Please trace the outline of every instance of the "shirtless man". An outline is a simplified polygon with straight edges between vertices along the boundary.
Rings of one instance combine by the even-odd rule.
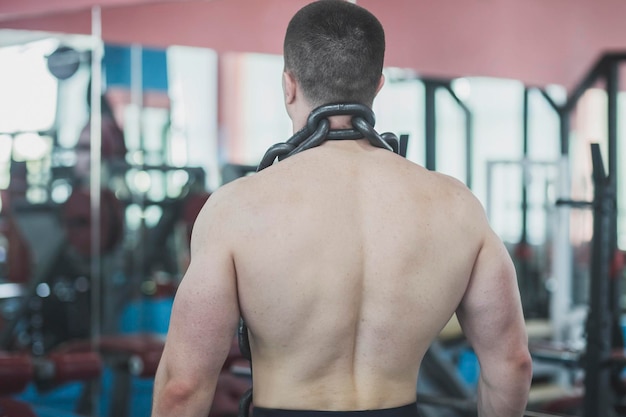
[[[482,417],[522,417],[531,378],[531,363],[514,268],[502,242],[491,230],[481,205],[463,184],[447,176],[431,172],[387,150],[371,146],[366,139],[331,141],[292,156],[254,175],[230,183],[213,194],[198,217],[193,230],[190,266],[177,292],[166,344],[156,378],[153,416],[207,416],[218,376],[241,314],[249,328],[252,357],[255,416],[315,416],[301,410],[325,410],[341,416],[345,411],[360,410],[359,416],[416,416],[416,380],[425,351],[455,312],[480,361],[481,375],[478,390],[478,414]],[[303,127],[311,110],[326,103],[353,102],[370,106],[383,83],[384,32],[376,18],[359,6],[339,0],[325,0],[307,5],[292,18],[285,37],[283,85],[286,107],[295,131]],[[331,116],[331,129],[351,128],[349,116]]]

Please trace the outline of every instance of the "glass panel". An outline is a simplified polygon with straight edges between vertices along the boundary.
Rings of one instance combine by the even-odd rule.
[[[571,184],[572,199],[580,201],[592,201],[594,194],[594,188],[592,178],[592,169],[590,143],[600,143],[606,169],[607,161],[606,157],[607,143],[607,97],[604,89],[592,88],[585,92],[578,102],[572,114],[573,126],[570,136],[570,163],[572,175]],[[593,236],[593,211],[588,209],[579,209],[571,211],[570,232],[570,237],[573,250],[573,302],[578,305],[588,303],[591,253],[591,240]]]
[[[223,91],[221,92],[223,103],[222,107],[224,124],[227,128],[221,132],[222,140],[225,145],[225,162],[246,165],[257,165],[268,148],[276,143],[286,141],[293,133],[291,122],[285,110],[282,86],[283,56],[260,54],[226,54],[223,58]]]
[[[115,46],[129,51],[130,59],[118,61],[104,55],[104,80],[110,83],[93,87],[101,97],[102,137],[102,164],[99,211],[101,236],[97,256],[92,256],[93,216],[90,191],[94,162],[91,153],[90,103],[92,38],[38,34],[36,41],[0,49],[0,113],[0,285],[0,350],[29,350],[36,355],[47,354],[66,341],[81,340],[88,342],[95,321],[105,336],[121,333],[151,332],[165,334],[174,288],[188,264],[190,229],[210,190],[221,185],[217,124],[217,53],[206,49],[178,47],[145,50],[139,46]],[[51,76],[47,60],[62,45],[78,53],[75,72],[60,79]],[[66,402],[68,412],[75,407],[79,394]],[[102,405],[104,416],[111,402],[109,397]],[[96,284],[102,293],[92,298]],[[90,321],[91,312],[102,316]],[[90,280],[96,275],[101,278],[100,283]]]
[[[466,119],[465,114],[459,105],[451,95],[450,91],[443,88],[438,88],[435,93],[435,101],[437,121],[436,122],[436,136],[437,140],[436,147],[436,163],[437,171],[454,177],[463,182],[466,182],[466,157],[467,153],[466,144]]]
[[[466,101],[474,116],[474,146],[473,191],[486,207],[496,200],[500,206],[490,210],[492,227],[505,241],[518,242],[521,232],[521,205],[522,177],[520,170],[511,170],[505,174],[492,176],[495,180],[489,189],[487,176],[489,163],[500,161],[516,161],[522,158],[522,124],[523,86],[519,81],[487,78],[469,78],[470,93]],[[488,194],[493,196],[491,201],[487,201]]]
[[[217,72],[218,62],[216,52],[207,49],[177,46],[159,49],[133,45],[107,45],[106,50],[112,53],[104,59],[107,83],[105,94],[111,106],[111,111],[123,132],[127,151],[121,160],[106,160],[105,167],[112,174],[108,186],[124,209],[123,219],[125,234],[120,250],[111,260],[112,268],[108,276],[115,276],[117,285],[125,288],[116,298],[119,311],[114,315],[114,331],[125,333],[147,332],[165,335],[174,292],[188,265],[190,232],[197,214],[213,189],[221,184],[219,164],[220,155],[217,126]],[[155,321],[155,314],[166,319]]]
[[[90,37],[39,33],[30,37],[27,32],[2,30],[0,34],[1,44],[12,44],[0,49],[0,179],[0,286],[18,285],[14,296],[0,297],[0,349],[29,351],[36,355],[44,355],[71,338],[88,338],[90,326],[89,258],[79,256],[86,246],[77,246],[78,242],[89,242],[90,232],[82,216],[89,213],[89,193],[82,194],[88,205],[80,207],[68,201],[78,185],[74,178],[76,155],[71,149],[88,120],[85,88],[91,72],[89,59],[92,42]],[[77,308],[81,312],[71,321],[66,318]],[[13,39],[38,39],[14,45]]]
[[[599,143],[601,146],[605,168],[607,163],[606,155],[607,145],[607,98],[604,90],[594,88],[586,91],[579,101],[573,117],[573,127],[570,138],[570,162],[572,169],[572,199],[582,201],[591,201],[593,197],[592,169],[590,147],[591,143]],[[592,211],[588,210],[582,210],[573,215],[572,238],[575,242],[585,242],[591,239],[593,231]]]
[[[425,164],[424,121],[424,87],[422,82],[414,77],[406,78],[395,76],[392,70],[388,68],[386,75],[386,82],[374,102],[373,109],[376,115],[376,130],[381,133],[389,131],[399,136],[403,134],[408,134],[407,159],[419,164]]]
[[[180,167],[187,166],[198,167],[205,171],[205,177],[198,180],[204,181],[208,189],[213,190],[221,184],[220,163],[221,152],[218,140],[218,54],[210,49],[178,46],[169,46],[167,50],[167,67],[169,83],[168,94],[171,100],[170,123],[168,134],[168,147],[166,164]]]
[[[560,121],[557,113],[539,91],[532,89],[529,92],[529,109],[528,156],[531,160],[538,161],[555,161],[559,159],[560,155]],[[551,97],[555,97],[555,102],[561,102],[556,96],[565,96],[565,89],[554,86],[551,90]]]
[[[59,45],[59,40],[49,38],[20,45],[5,47],[0,49],[0,79],[0,133],[7,133],[44,131],[51,128],[55,120],[58,80],[48,71],[46,56],[51,54]]]
[[[535,245],[543,245],[550,237],[552,224],[554,219],[558,176],[558,162],[560,158],[560,123],[558,114],[543,96],[540,91],[532,89],[529,93],[528,136],[528,159],[532,167],[527,175],[527,195],[528,201],[527,222],[528,242]],[[551,97],[556,97],[556,102],[561,102],[560,97],[565,97],[565,90],[554,85],[551,89]]]

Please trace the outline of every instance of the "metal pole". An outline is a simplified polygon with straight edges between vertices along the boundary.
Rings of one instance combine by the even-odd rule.
[[[618,62],[614,61],[610,61],[607,65],[606,90],[608,106],[607,117],[608,127],[607,125],[608,165],[608,177],[611,187],[616,183],[617,165],[617,153],[618,119],[617,119],[619,83],[619,71]]]
[[[466,121],[465,125],[466,133],[466,183],[467,187],[471,189],[473,184],[473,115],[470,110],[466,108],[465,114],[466,116]]]
[[[430,81],[424,81],[425,91],[425,167],[430,170],[436,170],[436,111],[435,94],[437,89],[437,85]]]
[[[569,154],[569,144],[570,122],[570,112],[564,109],[560,109],[558,112],[560,121],[560,141],[561,155],[567,157]]]
[[[583,417],[611,416],[612,404],[611,370],[609,362],[611,347],[611,311],[609,305],[609,269],[611,242],[611,220],[614,202],[614,197],[610,191],[605,173],[599,146],[598,144],[592,144],[592,152],[594,187],[594,203],[592,253],[590,276],[590,302],[587,320],[587,345],[585,357],[585,394],[583,404]]]
[[[528,195],[527,188],[528,168],[528,164],[524,163],[522,166],[522,192],[521,197],[522,221],[521,240],[520,238],[521,243],[527,243],[527,227]],[[522,147],[523,160],[526,161],[528,157],[529,139],[529,89],[525,87],[523,97],[523,124]]]
[[[607,63],[606,73],[607,112],[607,125],[608,171],[608,183],[609,193],[614,196],[617,196],[618,184],[619,179],[617,162],[618,158],[618,120],[619,68],[619,62],[616,60],[609,59]],[[612,315],[612,347],[623,348],[624,344],[620,323],[621,319],[621,315],[620,298],[622,294],[621,287],[621,280],[617,277],[611,276],[610,287],[611,298],[610,303]],[[611,212],[610,225],[610,257],[609,262],[612,262],[617,250],[617,207],[614,207]]]
[[[101,335],[101,295],[102,291],[101,272],[100,229],[101,205],[100,201],[101,191],[101,126],[102,62],[103,52],[101,22],[101,11],[99,6],[93,6],[91,15],[93,51],[91,65],[92,72],[91,76],[90,143],[90,193],[91,243],[91,342],[96,351]],[[100,401],[100,384],[98,380],[91,384],[91,411],[93,416],[99,415]]]
[[[516,264],[518,272],[518,280],[521,293],[524,315],[529,318],[535,315],[536,293],[538,289],[534,285],[530,262],[531,252],[528,243],[527,229],[528,217],[528,195],[527,184],[529,176],[528,152],[529,124],[529,89],[524,87],[522,114],[522,121],[523,133],[522,137],[521,192],[521,235],[515,251]]]

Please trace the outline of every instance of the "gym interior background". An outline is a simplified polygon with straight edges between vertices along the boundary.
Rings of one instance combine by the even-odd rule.
[[[0,2],[0,406],[10,416],[149,416],[153,376],[167,328],[172,298],[188,261],[189,232],[200,207],[219,185],[252,172],[268,147],[291,136],[281,91],[282,39],[288,20],[307,0],[213,0],[209,1],[91,0],[42,1]],[[516,265],[534,361],[534,375],[528,410],[592,417],[626,415],[623,266],[626,241],[626,157],[623,80],[626,51],[626,4],[618,0],[525,2],[507,0],[430,2],[357,0],[380,18],[387,32],[386,84],[375,102],[376,129],[408,136],[406,158],[464,181],[484,204],[494,229],[506,243]],[[426,355],[418,388],[424,416],[471,416],[479,365],[453,319]],[[223,371],[228,373],[238,366],[235,357]]]

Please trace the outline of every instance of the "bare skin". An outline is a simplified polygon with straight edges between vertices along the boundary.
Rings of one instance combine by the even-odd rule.
[[[213,194],[198,218],[193,232],[191,264],[175,300],[166,346],[155,383],[154,416],[207,416],[218,374],[227,353],[241,313],[249,328],[252,352],[254,400],[256,406],[287,409],[352,410],[391,408],[414,402],[417,377],[424,352],[456,311],[466,336],[480,359],[479,416],[520,417],[526,403],[531,372],[524,324],[513,265],[503,245],[489,227],[481,205],[460,181],[429,171],[390,152],[370,146],[365,140],[328,142],[283,161],[255,175],[230,183]],[[299,101],[297,87],[290,102],[289,80],[286,84],[286,101],[296,129],[309,108]],[[345,120],[333,119],[334,127],[343,127]]]

